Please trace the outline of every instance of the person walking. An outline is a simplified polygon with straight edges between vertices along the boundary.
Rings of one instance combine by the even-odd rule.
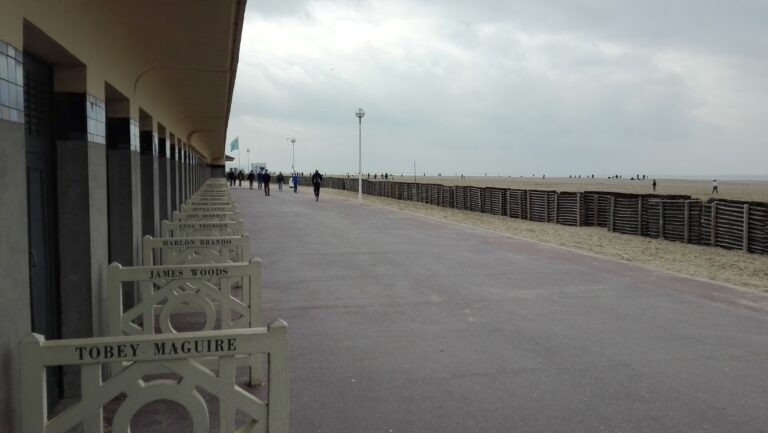
[[[259,171],[257,175],[257,186],[258,190],[260,190],[262,189],[263,179],[263,175],[262,171]]]
[[[252,170],[251,170],[247,176],[247,179],[249,183],[249,189],[253,190],[253,185],[255,178],[255,176]]]
[[[716,195],[719,193],[718,188],[718,183],[716,179],[713,179],[712,184],[712,190],[711,194]]]
[[[283,172],[279,172],[276,178],[278,186],[280,192],[282,192],[282,190],[283,184],[285,179],[282,173]]]
[[[319,197],[321,184],[323,179],[322,175],[319,172],[319,170],[316,170],[311,179],[313,185],[315,198],[316,198],[316,201],[319,201]]]
[[[263,183],[264,187],[265,196],[270,196],[270,188],[271,176],[268,171],[265,171],[262,178]]]
[[[238,186],[241,187],[242,187],[242,181],[244,180],[245,176],[244,171],[240,170],[238,174]]]
[[[656,192],[657,183],[656,179],[653,179],[652,186],[653,193],[654,192]]]

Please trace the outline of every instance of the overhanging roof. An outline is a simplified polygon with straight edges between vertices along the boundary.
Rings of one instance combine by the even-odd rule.
[[[55,0],[0,0],[4,10],[22,16],[25,24],[31,24],[77,59],[87,70],[87,92],[103,97],[105,81],[133,103],[132,116],[136,116],[140,109],[182,140],[191,145],[215,164],[224,160],[226,134],[237,68],[246,0],[140,0],[120,1],[84,0],[72,3]]]

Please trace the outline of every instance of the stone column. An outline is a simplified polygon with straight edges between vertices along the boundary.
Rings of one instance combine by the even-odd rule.
[[[18,404],[19,387],[18,374],[17,342],[31,329],[28,228],[27,223],[27,177],[26,166],[23,59],[22,52],[0,40],[0,63],[13,66],[13,76],[8,68],[0,68],[0,165],[0,225],[3,229],[0,239],[0,271],[3,281],[0,293],[0,360],[0,386],[3,390],[0,394],[0,431],[19,431]],[[10,97],[11,88],[15,97]]]
[[[180,172],[179,176],[180,188],[180,206],[186,202],[186,192],[188,187],[187,180],[187,167],[186,160],[187,156],[186,149],[186,145],[182,142],[179,148],[179,152],[180,158],[179,162]]]
[[[175,136],[172,133],[170,136],[168,150],[169,148],[169,217],[173,211],[179,209],[178,200],[178,153]]]
[[[169,208],[170,204],[170,184],[169,180],[170,170],[168,146],[167,138],[165,130],[159,128],[158,143],[158,203],[159,207],[158,212],[158,220],[160,221],[169,219],[171,213]]]
[[[137,122],[129,117],[109,117],[107,121],[109,216],[109,254],[110,262],[117,262],[125,266],[139,264],[138,256],[140,252],[141,226],[140,164],[138,126]]]
[[[159,232],[159,167],[157,155],[157,137],[153,129],[153,122],[151,117],[142,117],[140,124],[139,146],[140,148],[140,162],[141,202],[142,206],[141,219],[141,235],[157,236]]]
[[[104,324],[104,306],[108,248],[107,193],[108,187],[105,118],[106,110],[104,101],[93,95],[64,89],[55,92],[53,100],[55,117],[56,174],[58,218],[59,283],[61,322],[61,338],[77,338],[90,337],[101,332]],[[64,369],[64,390],[66,396],[75,396],[79,391],[79,374],[76,369]]]

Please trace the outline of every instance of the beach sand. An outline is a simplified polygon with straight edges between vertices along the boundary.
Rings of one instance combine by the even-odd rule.
[[[652,268],[730,284],[749,289],[768,293],[768,256],[687,244],[610,232],[604,228],[594,227],[575,227],[529,221],[441,207],[420,203],[365,195],[363,201],[368,203],[489,230],[503,234],[561,246],[602,256],[638,264]],[[548,181],[540,183],[532,181],[503,184],[497,177],[494,186],[525,188],[542,188],[575,191],[578,185],[590,185],[581,190],[621,190],[625,192],[637,192],[630,181],[618,181],[614,184],[603,180],[587,183]],[[754,191],[756,187],[748,182],[734,182],[740,185],[743,196],[733,195],[728,197],[755,200],[766,193]],[[702,181],[675,181],[675,193],[693,195]],[[356,199],[356,193],[325,188],[322,193],[350,199]],[[476,180],[484,178],[473,178],[464,180],[478,186],[484,186]],[[490,176],[485,185],[491,185]],[[437,178],[425,178],[431,182]],[[563,185],[574,189],[565,189]]]
[[[625,179],[547,178],[547,179],[527,177],[523,178],[491,176],[479,176],[462,178],[451,176],[417,176],[416,180],[420,183],[430,183],[450,185],[464,185],[482,187],[488,186],[506,188],[570,191],[603,191],[633,193],[643,194],[652,193],[652,178],[641,181]],[[768,202],[768,180],[718,180],[719,193],[716,197],[728,199],[764,202]],[[688,195],[703,200],[713,197],[711,193],[712,180],[657,179],[656,194]],[[415,177],[406,175],[402,177],[398,176],[391,176],[389,180],[407,182],[413,182]]]

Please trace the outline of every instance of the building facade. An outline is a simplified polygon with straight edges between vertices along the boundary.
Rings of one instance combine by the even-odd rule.
[[[106,266],[113,261],[128,265],[139,265],[141,236],[158,234],[160,225],[207,177],[224,175],[225,139],[238,60],[245,0],[140,0],[117,2],[86,0],[76,2],[0,0],[0,431],[19,431],[17,341],[32,330],[50,339],[103,336],[106,320],[105,302]],[[79,394],[79,377],[63,369],[47,372],[49,408]]]

